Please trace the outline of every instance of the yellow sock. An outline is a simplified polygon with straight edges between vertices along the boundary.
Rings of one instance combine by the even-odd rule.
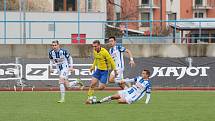
[[[88,93],[88,97],[89,97],[93,96],[94,92],[94,90],[90,88],[89,87]]]

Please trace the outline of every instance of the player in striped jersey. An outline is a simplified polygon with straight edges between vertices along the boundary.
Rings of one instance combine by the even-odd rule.
[[[129,64],[130,64],[132,68],[135,65],[131,51],[122,46],[117,44],[116,42],[116,38],[114,37],[109,37],[109,43],[111,47],[109,51],[109,52],[113,59],[115,63],[118,75],[116,77],[114,73],[115,72],[111,72],[109,79],[110,84],[111,83],[115,83],[114,82],[119,84],[122,89],[126,88],[125,87],[125,83],[127,82],[123,83],[118,83],[123,79],[124,63],[123,54],[124,52],[128,53],[130,60]]]
[[[151,84],[149,78],[150,74],[149,70],[143,70],[141,76],[131,79],[124,79],[127,80],[129,82],[135,82],[135,84],[131,87],[127,89],[119,91],[118,92],[117,94],[110,96],[106,97],[96,103],[101,103],[108,102],[112,100],[118,100],[118,103],[125,104],[130,104],[135,102],[141,99],[146,93],[147,97],[144,103],[148,104],[150,99],[151,89]]]
[[[65,50],[61,48],[60,49],[59,41],[55,40],[57,41],[52,41],[52,50],[49,51],[50,68],[50,72],[52,73],[54,72],[53,67],[54,66],[56,66],[59,76],[59,85],[61,97],[58,103],[63,103],[65,100],[65,86],[68,87],[74,87],[78,85],[82,88],[83,88],[83,84],[80,80],[69,82],[68,80],[68,76],[70,71],[74,71],[73,66],[73,60],[69,53]]]

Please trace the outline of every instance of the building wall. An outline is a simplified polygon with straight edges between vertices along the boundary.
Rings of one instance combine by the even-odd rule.
[[[166,4],[165,2],[166,6],[166,12],[169,13],[176,13],[178,19],[179,17],[180,19],[180,0],[176,0],[170,1],[172,0],[166,0]],[[168,20],[168,14],[166,14],[164,13],[166,17],[166,20]]]
[[[180,19],[188,19],[193,18],[193,10],[192,5],[193,7],[193,0],[180,0]]]
[[[215,18],[215,0],[207,0],[208,4],[210,4],[212,8],[213,9],[209,9],[207,13],[207,17],[210,18]]]
[[[111,4],[111,3],[114,3],[114,0],[107,0],[107,20],[114,20],[115,19],[115,5],[114,4]],[[109,1],[111,1],[109,2]],[[110,2],[112,2],[110,3]]]
[[[157,5],[159,5],[159,8],[155,8],[153,11],[153,20],[166,20],[166,8],[167,10],[166,0],[162,0],[162,4],[160,4],[160,0],[154,0],[154,4]],[[165,22],[156,22],[154,23],[155,27],[159,27],[160,28],[162,24],[162,27],[165,27],[166,25],[166,23]],[[160,13],[160,12],[162,8],[162,13]]]
[[[129,0],[121,0],[121,4],[123,9],[122,8],[121,15],[122,19],[125,20],[139,20],[139,10],[137,6],[139,5],[138,0],[131,0],[133,1]],[[135,29],[137,30],[139,28],[139,24],[136,22],[131,22],[133,23],[128,23],[128,28],[131,29]]]
[[[77,22],[76,23],[60,22],[62,23],[56,22],[55,25],[56,23],[55,34],[53,30],[50,31],[49,28],[50,24],[55,24],[52,22],[34,22],[30,23],[26,23],[26,38],[39,38],[37,39],[27,39],[25,43],[30,44],[50,43],[54,37],[57,38],[63,38],[59,39],[62,43],[67,44],[71,43],[71,34],[77,34],[78,32],[78,26]],[[26,15],[26,20],[29,21],[77,21],[77,16],[78,13],[71,12],[73,13],[57,12],[27,12]],[[11,22],[7,23],[6,29],[7,34],[7,38],[22,38],[23,36],[23,23],[19,23],[19,12],[7,12],[7,20],[14,21],[18,21],[16,22]],[[81,23],[80,26],[80,33],[82,34],[86,34],[87,38],[104,38],[104,24],[102,23]],[[106,13],[81,13],[80,18],[81,21],[105,21],[106,19]],[[21,40],[19,39],[7,39],[7,44],[19,44]],[[0,21],[0,38],[4,38],[4,23]],[[4,20],[4,12],[0,12],[0,20]],[[89,39],[85,42],[87,43],[91,43],[94,39]],[[3,39],[0,39],[0,43],[3,43]],[[41,39],[43,38],[51,38],[49,39]],[[68,39],[63,39],[64,38],[70,38]],[[104,41],[101,39],[101,43],[102,42]]]

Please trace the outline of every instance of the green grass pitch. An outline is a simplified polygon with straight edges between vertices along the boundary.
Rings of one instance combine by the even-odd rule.
[[[118,104],[115,102],[93,105],[89,105],[83,104],[86,98],[86,92],[66,92],[66,102],[61,104],[55,103],[59,98],[59,93],[55,92],[0,92],[0,121],[215,121],[215,91],[154,91],[152,94],[150,104],[144,104],[145,98],[138,102],[130,105]],[[97,98],[110,95],[116,92],[104,92],[96,92]]]

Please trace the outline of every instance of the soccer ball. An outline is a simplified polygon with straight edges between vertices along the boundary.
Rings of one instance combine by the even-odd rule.
[[[90,96],[88,99],[88,100],[90,104],[94,104],[98,101],[97,100],[96,96]]]

